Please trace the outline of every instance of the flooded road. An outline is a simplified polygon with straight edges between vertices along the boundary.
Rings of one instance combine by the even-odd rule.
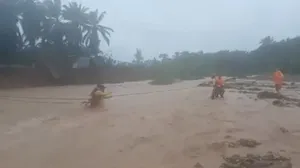
[[[173,168],[192,167],[198,162],[206,168],[216,168],[220,166],[223,160],[222,155],[229,156],[234,154],[265,153],[269,151],[282,152],[291,157],[294,167],[300,167],[300,108],[282,107],[273,106],[270,100],[255,100],[255,95],[249,95],[236,92],[225,92],[225,99],[210,100],[211,87],[196,87],[201,81],[186,81],[166,86],[152,86],[145,82],[137,82],[118,84],[106,84],[108,90],[113,92],[113,97],[105,102],[106,110],[86,110],[79,103],[86,98],[94,86],[90,85],[53,87],[46,87],[0,91],[0,159],[1,167],[12,168],[78,168],[86,167],[125,168]],[[250,138],[262,143],[254,148],[241,147],[231,148],[227,146],[225,142],[233,142],[243,138]],[[282,131],[284,127],[288,131]]]

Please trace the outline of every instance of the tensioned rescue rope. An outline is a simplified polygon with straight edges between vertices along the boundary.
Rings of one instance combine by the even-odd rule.
[[[49,103],[66,104],[71,104],[71,102],[58,102],[40,101],[31,101],[34,100],[61,100],[78,101],[83,101],[88,99],[86,98],[70,98],[52,97],[36,97],[18,96],[1,96],[0,94],[0,99],[15,101],[23,102],[40,103]],[[113,95],[113,97],[119,97],[128,96],[141,95],[150,94],[154,93],[167,92],[175,91],[184,90],[196,88],[197,86],[196,87],[182,88],[171,89],[165,90],[153,91],[149,92],[131,93],[123,94]]]

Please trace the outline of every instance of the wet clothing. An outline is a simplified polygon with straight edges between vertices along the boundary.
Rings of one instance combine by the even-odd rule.
[[[283,85],[281,84],[283,84],[283,80],[284,76],[282,72],[281,71],[278,71],[274,72],[273,76],[273,80],[275,84]]]
[[[224,80],[221,78],[217,78],[216,81],[216,86],[219,87],[223,87],[224,85]]]
[[[216,83],[216,78],[212,78],[211,81],[211,83],[214,87]]]
[[[282,87],[282,84],[275,84],[275,89],[278,93],[281,89]]]
[[[101,89],[97,87],[96,88],[95,87],[91,93],[90,92],[91,100],[90,98],[91,103],[91,107],[96,107],[102,103],[103,103],[103,100],[105,95],[103,91],[101,91]]]
[[[284,75],[283,74],[281,71],[276,71],[275,73],[274,71],[273,77],[273,81],[275,85],[275,90],[278,92],[281,90],[283,82]]]
[[[211,97],[213,99],[218,98],[216,97],[221,96],[221,98],[223,98],[225,91],[223,86],[221,87],[215,86],[213,89]]]
[[[222,77],[216,77],[214,81],[214,86],[211,97],[212,99],[216,98],[214,97],[220,95],[223,99],[224,92],[225,94],[224,85],[224,81]],[[220,94],[216,94],[216,92],[218,93]]]

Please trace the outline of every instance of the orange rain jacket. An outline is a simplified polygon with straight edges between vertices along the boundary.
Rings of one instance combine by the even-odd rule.
[[[274,72],[273,76],[273,80],[275,84],[277,84],[282,85],[284,76],[282,72],[281,71],[278,71]]]
[[[219,88],[220,87],[224,85],[224,81],[221,76],[220,79],[218,76],[216,79],[216,84]]]

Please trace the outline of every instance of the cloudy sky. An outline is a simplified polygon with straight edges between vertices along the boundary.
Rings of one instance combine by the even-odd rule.
[[[223,49],[236,50],[251,50],[257,47],[260,39],[268,35],[273,36],[276,40],[280,40],[284,38],[300,35],[300,0],[76,0],[79,2],[92,9],[98,9],[101,11],[108,11],[103,23],[116,31],[112,34],[111,44],[108,48],[103,42],[101,49],[112,52],[114,58],[123,61],[132,61],[136,48],[141,48],[146,59],[156,57],[161,53],[166,53],[171,54],[181,50],[211,52]]]

